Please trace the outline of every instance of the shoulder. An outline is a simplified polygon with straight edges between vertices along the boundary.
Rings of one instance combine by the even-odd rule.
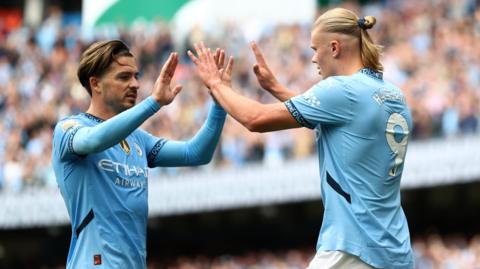
[[[316,84],[311,88],[301,95],[302,97],[308,101],[315,101],[315,98],[326,100],[333,98],[335,99],[340,98],[346,98],[350,99],[352,95],[353,91],[352,85],[353,85],[351,77],[343,76],[331,76],[321,81]]]
[[[64,130],[64,131],[72,127],[73,127],[84,124],[83,123],[83,122],[79,115],[71,115],[73,116],[68,116],[60,119],[56,124],[56,128],[60,128]]]
[[[322,80],[313,86],[312,89],[322,90],[337,89],[341,89],[345,88],[345,84],[346,86],[350,80],[351,82],[351,78],[346,76],[332,76]]]
[[[87,124],[86,120],[79,114],[76,115],[68,116],[61,119],[56,123],[54,131],[56,133],[65,133],[69,130],[73,129],[77,129],[83,126],[86,126]]]
[[[339,94],[342,90],[347,90],[346,84],[344,78],[339,76],[334,77],[329,77],[317,83],[300,95],[295,98],[296,100],[303,99],[308,102],[314,105],[318,103],[318,98],[324,99],[326,96],[335,95]]]
[[[385,87],[391,89],[391,90],[396,92],[401,95],[404,95],[403,91],[397,86],[392,83],[388,81],[384,81],[384,83]]]

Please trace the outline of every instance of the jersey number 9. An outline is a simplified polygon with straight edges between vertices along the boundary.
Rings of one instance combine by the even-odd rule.
[[[406,153],[406,149],[408,141],[409,128],[406,120],[401,114],[397,113],[392,113],[387,121],[386,134],[387,141],[390,148],[395,155],[395,162],[393,167],[389,171],[389,176],[396,176],[398,168],[403,164],[405,157]]]

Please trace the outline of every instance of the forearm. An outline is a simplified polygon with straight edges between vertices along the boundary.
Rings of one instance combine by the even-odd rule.
[[[209,113],[208,117],[206,121],[201,128],[197,133],[188,143],[190,153],[187,158],[190,163],[199,164],[205,164],[209,162],[212,158],[220,137],[224,124],[226,116],[226,112],[223,108],[216,104],[214,104],[211,109]]]
[[[226,116],[226,112],[218,105],[213,105],[206,121],[194,137],[188,141],[168,141],[163,147],[154,160],[153,166],[188,166],[205,164],[211,161],[214,152],[219,140]]]
[[[277,99],[282,102],[286,101],[293,97],[297,95],[297,93],[291,90],[280,84],[277,84],[268,91]]]
[[[216,84],[211,87],[211,92],[216,101],[224,108],[227,113],[244,126],[248,128],[247,126],[256,119],[261,112],[264,105],[258,102],[245,97],[239,94],[234,91],[229,87],[223,84]]]
[[[235,119],[252,132],[267,132],[301,127],[292,116],[283,103],[267,104],[262,104],[242,96],[233,91],[232,89],[227,86],[218,84],[211,87],[211,91],[215,98],[224,109]]]
[[[142,124],[147,119],[154,114],[160,109],[160,106],[151,96],[137,105],[127,110],[104,122],[93,127],[83,127],[78,130],[73,139],[73,148],[76,153],[82,155],[98,152],[102,151],[111,147],[118,143],[125,138]]]

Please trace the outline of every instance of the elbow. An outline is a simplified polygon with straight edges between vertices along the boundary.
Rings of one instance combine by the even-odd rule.
[[[77,154],[90,154],[99,152],[103,150],[104,150],[104,145],[102,144],[100,139],[86,139],[82,141],[81,141],[76,145],[78,146],[75,150]]]
[[[266,108],[264,107],[266,106],[254,106],[251,111],[250,111],[246,114],[244,114],[244,117],[240,119],[240,123],[245,127],[251,132],[257,132],[261,133],[270,131],[269,130],[269,120],[271,113],[271,111]]]
[[[246,121],[243,125],[251,132],[257,132],[261,133],[269,131],[265,128],[265,125],[263,121],[258,117],[254,118],[251,118],[247,123]]]
[[[113,146],[114,145],[105,145],[105,144],[102,140],[97,138],[98,139],[94,139],[90,140],[89,146],[88,149],[89,153],[96,153],[107,149]]]
[[[205,165],[209,163],[210,163],[210,162],[212,159],[212,157],[208,158],[205,158],[200,160],[198,164],[199,165]]]
[[[205,165],[209,163],[213,158],[213,151],[211,152],[199,152],[193,156],[194,157],[190,159],[189,165],[196,166]]]
[[[96,152],[100,150],[101,144],[99,140],[100,139],[92,139],[94,140],[90,140],[90,142],[86,148],[86,150],[90,153]]]
[[[251,132],[261,132],[260,127],[256,124],[254,122],[250,122],[243,125]]]
[[[209,163],[212,159],[213,155],[211,156],[204,157],[202,158],[198,158],[194,161],[191,164],[195,166],[205,165]]]

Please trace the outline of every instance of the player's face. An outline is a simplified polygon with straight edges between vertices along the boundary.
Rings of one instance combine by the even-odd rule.
[[[117,113],[119,113],[127,109],[132,107],[136,104],[137,92],[139,88],[138,75],[138,68],[134,57],[123,56],[112,62],[112,63],[105,74],[99,79],[99,84],[101,91],[100,95],[104,104],[110,109]]]
[[[332,67],[331,69],[333,59],[332,58],[329,41],[327,38],[329,34],[324,33],[319,30],[313,30],[311,36],[311,47],[315,53],[312,58],[312,62],[316,65],[318,72],[323,78],[327,78],[327,77],[332,75]]]

